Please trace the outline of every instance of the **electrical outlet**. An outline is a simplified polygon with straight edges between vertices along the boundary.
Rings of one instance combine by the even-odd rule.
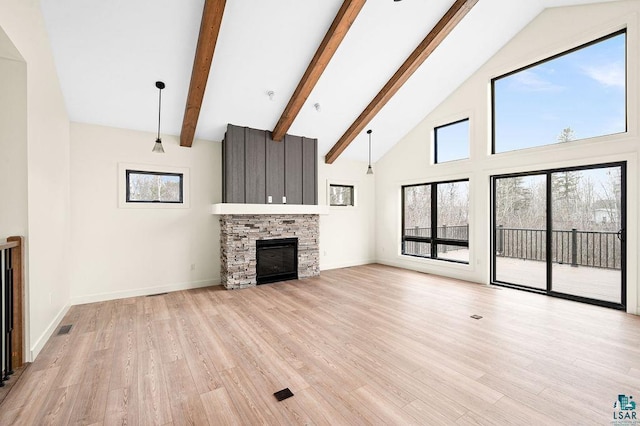
[[[269,204],[272,203],[272,197],[270,194],[267,198],[267,201]]]
[[[192,272],[193,271],[196,269],[196,264],[191,264],[190,268]]]

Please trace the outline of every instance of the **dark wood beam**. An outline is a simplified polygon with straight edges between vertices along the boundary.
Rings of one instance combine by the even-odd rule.
[[[191,147],[193,142],[208,78],[220,28],[224,11],[226,0],[205,0],[199,35],[193,66],[189,90],[186,104],[182,127],[180,138],[180,145],[186,147]]]
[[[325,156],[325,163],[332,164],[354,139],[397,92],[402,86],[464,17],[472,7],[476,4],[478,0],[456,0],[452,6],[405,61],[365,109]]]
[[[275,127],[272,133],[272,138],[276,141],[281,141],[286,133],[289,129],[313,89],[317,83],[329,62],[343,40],[354,21],[367,0],[344,0],[344,1],[333,22],[322,41]]]

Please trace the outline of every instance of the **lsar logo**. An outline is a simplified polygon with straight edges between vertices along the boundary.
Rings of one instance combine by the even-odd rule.
[[[619,424],[635,424],[639,420],[637,414],[636,407],[636,403],[633,399],[633,396],[629,395],[619,394],[617,400],[614,402],[613,407],[614,408],[613,417],[614,423]]]

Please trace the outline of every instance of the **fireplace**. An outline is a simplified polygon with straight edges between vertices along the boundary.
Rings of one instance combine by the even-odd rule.
[[[256,240],[256,276],[257,284],[262,284],[280,281],[298,279],[298,238],[281,238],[279,239]]]
[[[296,213],[278,214],[220,214],[220,247],[221,283],[228,289],[238,289],[256,286],[259,283],[257,277],[258,262],[257,257],[258,245],[274,241],[291,239],[297,242],[297,256],[294,261],[297,266],[296,275],[288,279],[302,279],[319,275],[319,214],[300,214]],[[292,204],[285,207],[297,207]],[[286,279],[281,277],[277,280]]]

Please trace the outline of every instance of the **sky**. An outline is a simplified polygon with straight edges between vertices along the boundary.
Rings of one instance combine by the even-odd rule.
[[[469,158],[469,119],[442,126],[435,129],[437,145],[437,155],[436,162],[439,163]]]
[[[496,80],[494,84],[495,114],[495,153],[555,143],[562,129],[569,127],[573,130],[576,139],[580,139],[622,132],[626,131],[625,94],[625,34],[623,33],[535,66]]]

